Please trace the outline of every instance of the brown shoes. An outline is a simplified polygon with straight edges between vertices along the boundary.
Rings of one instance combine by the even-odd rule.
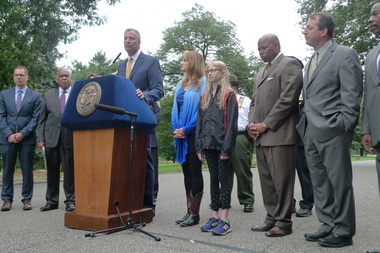
[[[24,211],[31,210],[32,210],[31,200],[27,199],[23,201],[23,209]]]
[[[270,230],[274,227],[274,225],[262,224],[263,225],[258,225],[251,227],[252,232],[253,231],[260,232],[266,232]]]
[[[12,203],[11,200],[4,200],[1,210],[2,211],[10,211],[12,207]]]
[[[292,233],[292,229],[284,229],[280,227],[276,226],[275,225],[272,229],[265,233],[266,236],[271,237],[280,237],[288,235]]]

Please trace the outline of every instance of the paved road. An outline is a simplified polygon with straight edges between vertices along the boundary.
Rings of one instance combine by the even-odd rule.
[[[15,185],[15,198],[11,212],[0,212],[0,252],[145,252],[221,252],[266,252],[270,253],[285,252],[322,252],[353,253],[364,252],[370,249],[380,248],[380,239],[378,229],[380,225],[380,203],[374,161],[364,162],[354,162],[354,182],[357,216],[357,234],[354,238],[354,245],[348,247],[333,249],[321,247],[316,243],[304,241],[303,236],[305,232],[314,232],[320,226],[315,214],[307,218],[294,218],[293,234],[282,238],[268,238],[263,233],[251,232],[250,227],[263,221],[265,216],[257,170],[253,167],[254,181],[254,192],[256,196],[255,209],[253,213],[244,213],[237,200],[236,191],[232,192],[232,207],[230,211],[230,216],[233,232],[225,236],[220,237],[207,233],[201,232],[199,225],[187,228],[182,228],[175,224],[174,220],[183,216],[185,212],[185,196],[183,184],[183,177],[181,173],[165,174],[160,175],[160,190],[157,205],[156,216],[153,222],[142,229],[162,238],[159,242],[142,233],[128,230],[110,234],[99,234],[92,238],[85,237],[86,231],[64,228],[64,207],[63,203],[58,210],[42,213],[38,209],[45,204],[44,195],[46,188],[46,183],[36,183],[34,195],[32,202],[34,209],[30,211],[23,211],[20,200],[21,185]],[[208,207],[210,199],[209,190],[209,176],[208,171],[204,171],[205,185],[205,192],[200,212],[202,224],[206,222],[212,213]],[[295,192],[295,197],[299,199],[301,195],[297,178]]]

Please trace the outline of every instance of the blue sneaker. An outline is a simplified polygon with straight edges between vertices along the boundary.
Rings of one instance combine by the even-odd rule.
[[[213,230],[216,226],[217,227],[219,219],[217,219],[213,217],[211,217],[207,223],[205,225],[201,226],[201,230],[205,232],[209,232]]]
[[[218,223],[217,227],[215,227],[212,231],[213,234],[216,235],[225,235],[230,232],[232,231],[232,229],[229,221],[227,221],[220,219]]]

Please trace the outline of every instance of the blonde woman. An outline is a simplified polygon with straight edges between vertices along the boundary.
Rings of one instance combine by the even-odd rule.
[[[206,67],[207,76],[206,91],[201,97],[199,104],[196,132],[196,150],[198,157],[201,161],[207,160],[210,176],[211,205],[212,216],[206,224],[201,227],[201,231],[208,232],[212,231],[213,235],[224,235],[232,231],[228,216],[231,199],[231,191],[229,179],[229,159],[235,143],[237,132],[238,109],[236,96],[234,92],[229,86],[227,78],[227,68],[224,62],[218,61],[214,61]],[[219,216],[219,209],[221,209],[221,213]]]
[[[185,51],[181,63],[181,69],[184,73],[182,80],[178,83],[176,87],[172,113],[172,128],[175,141],[176,153],[176,161],[181,164],[183,172],[187,206],[187,213],[183,218],[175,221],[182,227],[192,226],[198,224],[200,219],[199,215],[199,211],[202,198],[204,185],[202,171],[202,162],[199,160],[195,151],[195,136],[196,122],[198,110],[198,102],[201,95],[205,90],[205,84],[206,80],[204,73],[205,66],[203,57],[200,53],[192,51]]]

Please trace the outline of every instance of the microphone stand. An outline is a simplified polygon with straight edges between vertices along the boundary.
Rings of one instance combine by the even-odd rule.
[[[125,111],[123,112],[131,117],[130,145],[130,152],[129,157],[130,161],[129,164],[130,169],[129,196],[129,217],[124,225],[122,218],[118,209],[119,201],[115,201],[114,205],[118,213],[122,226],[117,227],[98,231],[85,234],[85,237],[95,237],[96,234],[107,232],[116,232],[122,230],[134,230],[140,232],[149,236],[153,238],[157,241],[161,241],[161,238],[147,232],[141,229],[140,227],[145,227],[147,223],[136,224],[133,218],[132,213],[132,201],[133,193],[132,195],[133,186],[132,188],[133,166],[133,154],[134,148],[135,134],[136,122],[137,114],[135,113]],[[117,107],[106,106],[107,108],[103,105],[95,104],[95,108],[101,109],[102,110],[106,109],[105,111],[112,109],[116,109],[115,113],[120,114],[120,110],[125,110]]]

